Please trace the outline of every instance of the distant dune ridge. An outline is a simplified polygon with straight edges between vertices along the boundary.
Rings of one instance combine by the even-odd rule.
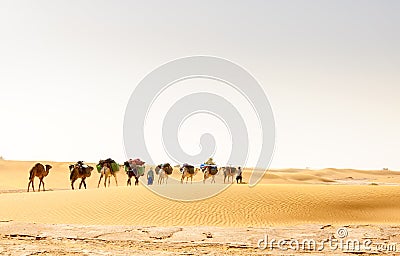
[[[344,224],[375,223],[400,224],[400,173],[387,170],[368,171],[329,169],[316,170],[300,169],[284,169],[267,171],[259,185],[251,189],[245,184],[235,184],[219,194],[209,199],[193,202],[181,202],[163,198],[146,189],[141,183],[139,187],[126,187],[127,178],[124,171],[120,171],[117,176],[120,186],[116,188],[113,179],[110,188],[97,188],[99,175],[95,169],[87,182],[89,189],[71,191],[68,166],[71,163],[40,162],[54,166],[45,180],[47,192],[26,193],[28,182],[29,170],[36,162],[10,161],[0,161],[0,204],[3,208],[0,212],[0,221],[7,220],[31,223],[46,223],[96,225],[206,226],[237,227],[264,227],[278,225],[291,225],[315,223]],[[168,185],[162,185],[164,189],[170,189],[180,193],[199,193],[213,186],[222,186],[223,178],[219,173],[215,184],[203,184],[201,174],[195,175],[195,184],[180,184],[179,173],[176,168]],[[248,181],[250,173],[244,169],[244,181]],[[141,177],[141,181],[145,181],[145,177]],[[36,178],[35,187],[39,183]]]

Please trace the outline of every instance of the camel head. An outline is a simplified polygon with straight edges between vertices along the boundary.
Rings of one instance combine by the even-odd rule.
[[[47,164],[46,166],[45,164],[46,174],[44,175],[48,176],[47,175],[52,167],[52,166]]]

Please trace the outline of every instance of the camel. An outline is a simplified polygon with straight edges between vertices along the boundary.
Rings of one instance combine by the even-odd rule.
[[[114,176],[116,185],[117,187],[118,185],[116,174],[112,169],[111,166],[110,161],[106,161],[102,160],[99,163],[100,167],[101,165],[100,178],[98,184],[98,188],[99,188],[101,180],[102,180],[103,176],[105,177],[104,184],[105,187],[107,187],[107,177],[108,179],[108,186],[110,186],[111,175],[112,176]]]
[[[94,168],[90,166],[85,167],[81,167],[77,164],[73,165],[71,165],[69,166],[70,172],[70,176],[71,186],[74,191],[74,182],[78,179],[79,179],[80,177],[81,181],[79,185],[79,188],[80,190],[83,184],[85,189],[87,188],[86,184],[85,179],[91,176],[91,172],[92,172]]]
[[[28,189],[27,191],[29,192],[30,186],[32,183],[32,187],[33,191],[35,191],[34,186],[34,178],[37,177],[38,177],[40,181],[39,184],[39,192],[40,190],[41,184],[43,184],[43,191],[45,191],[45,185],[43,181],[44,177],[46,177],[49,173],[49,172],[52,167],[51,165],[46,165],[44,166],[40,163],[36,163],[34,167],[30,170],[30,174],[29,178]]]
[[[173,169],[171,165],[168,163],[166,163],[162,165],[158,165],[155,170],[158,175],[159,175],[158,184],[163,184],[165,179],[165,183],[167,184],[168,176],[172,174]]]
[[[193,176],[195,176],[199,170],[198,168],[195,168],[192,166],[187,165],[189,166],[184,166],[181,168],[182,172],[181,183],[183,184],[184,179],[186,178],[186,184],[188,183],[188,179],[191,178],[191,183],[192,185]]]
[[[234,177],[237,171],[238,170],[234,167],[222,167],[221,169],[223,170],[224,178],[224,184],[226,180],[226,178],[228,178],[227,182],[229,182],[229,178],[231,178],[231,183],[235,182],[234,181]]]
[[[211,183],[215,183],[215,176],[218,172],[218,170],[213,170],[212,166],[205,166],[202,170],[204,174],[204,176],[203,183],[205,184],[206,179],[207,179],[211,177]]]
[[[135,186],[138,186],[139,184],[139,177],[135,175],[134,171],[130,170],[126,172],[128,177],[127,184],[127,186],[131,186],[131,180],[134,176],[135,180]]]
[[[134,160],[130,159],[129,161],[124,162],[124,166],[126,173],[128,177],[127,184],[127,186],[131,186],[131,180],[133,176],[135,179],[135,186],[138,186],[139,184],[139,178],[144,175],[145,167],[143,166],[145,162],[141,161],[140,159],[136,159]]]

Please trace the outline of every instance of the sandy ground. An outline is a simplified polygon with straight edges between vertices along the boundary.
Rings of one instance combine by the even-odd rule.
[[[234,184],[212,198],[191,202],[183,202],[160,197],[143,186],[126,187],[126,177],[123,170],[117,175],[119,186],[112,180],[110,188],[97,188],[99,174],[95,171],[87,181],[88,189],[72,191],[70,187],[68,163],[41,162],[52,164],[53,168],[45,179],[47,192],[27,193],[28,173],[34,162],[0,161],[0,255],[135,255],[150,255],[169,254],[194,255],[287,254],[308,253],[337,255],[344,250],[326,250],[320,252],[313,250],[281,250],[274,245],[272,249],[260,250],[256,243],[267,234],[270,239],[324,239],[342,227],[346,227],[349,232],[348,238],[371,239],[374,245],[400,242],[400,173],[392,171],[369,171],[328,169],[318,170],[308,170],[290,169],[269,171],[255,188],[251,188],[245,184]],[[176,170],[168,185],[154,185],[159,191],[167,190],[180,195],[200,195],[208,190],[224,188],[222,175],[217,176],[217,184],[201,183],[201,175],[196,175],[194,184],[181,184],[175,179],[180,177]],[[400,243],[395,250],[371,250],[363,253],[385,253],[395,255],[400,249]],[[244,180],[248,180],[249,173],[245,171]]]

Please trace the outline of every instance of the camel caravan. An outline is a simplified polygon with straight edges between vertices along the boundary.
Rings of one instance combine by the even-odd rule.
[[[75,189],[74,184],[80,178],[79,188],[87,188],[86,179],[92,176],[92,170],[96,169],[100,176],[97,187],[99,188],[102,180],[104,177],[104,187],[110,187],[111,178],[114,177],[116,187],[118,185],[117,174],[121,169],[125,170],[127,177],[127,186],[132,186],[132,178],[136,179],[133,185],[138,186],[140,177],[144,176],[146,172],[145,162],[137,158],[128,160],[121,166],[114,159],[109,158],[104,160],[100,160],[95,167],[90,166],[81,161],[68,166],[70,173],[69,177],[72,190]],[[186,185],[189,180],[192,185],[193,179],[201,170],[204,185],[209,178],[211,183],[216,183],[215,178],[219,173],[223,174],[224,183],[233,183],[236,176],[236,183],[243,183],[242,172],[241,167],[237,167],[227,166],[219,168],[211,158],[197,168],[185,162],[182,166],[178,165],[180,173],[180,183],[183,184],[186,178]],[[147,185],[153,185],[155,175],[158,175],[157,183],[160,185],[168,183],[168,177],[171,176],[174,170],[170,163],[164,163],[155,167],[155,174],[152,167],[147,171]],[[44,183],[44,179],[49,173],[52,165],[44,165],[40,163],[36,163],[29,172],[28,193],[31,187],[34,192],[34,178],[39,177],[39,192],[43,185],[43,191],[45,191]]]

